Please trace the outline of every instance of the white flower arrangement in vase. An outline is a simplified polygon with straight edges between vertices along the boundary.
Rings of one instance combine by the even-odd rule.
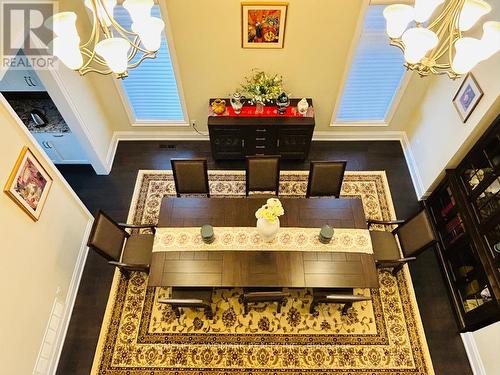
[[[255,215],[257,219],[257,223],[256,227],[263,240],[267,242],[271,242],[275,237],[280,227],[279,217],[284,215],[284,210],[280,201],[276,198],[270,198],[263,206],[256,211]]]

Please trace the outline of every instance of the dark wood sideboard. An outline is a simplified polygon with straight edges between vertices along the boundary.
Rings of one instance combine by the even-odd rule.
[[[457,167],[446,171],[446,177],[427,200],[439,238],[437,253],[448,285],[451,298],[455,310],[460,331],[472,331],[500,320],[500,115]]]
[[[248,155],[280,155],[284,159],[296,159],[305,160],[308,156],[315,123],[314,117],[267,117],[263,116],[251,117],[237,115],[233,116],[208,116],[208,126],[213,158],[217,160],[230,159],[243,159]],[[291,106],[296,106],[300,99],[291,99]],[[309,105],[313,106],[312,99],[308,99]],[[229,99],[225,99],[227,104],[229,105]],[[213,102],[212,98],[209,103]]]

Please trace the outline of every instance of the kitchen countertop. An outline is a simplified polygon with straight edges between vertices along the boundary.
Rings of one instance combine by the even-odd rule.
[[[9,103],[24,123],[30,132],[39,133],[67,133],[71,132],[69,127],[66,123],[53,102],[50,98],[7,98]],[[49,124],[44,127],[36,127],[31,117],[30,113],[33,109],[37,109],[44,113],[49,120]]]

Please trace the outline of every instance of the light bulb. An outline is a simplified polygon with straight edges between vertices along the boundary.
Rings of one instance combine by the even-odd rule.
[[[103,40],[96,44],[95,49],[96,53],[100,55],[106,62],[109,67],[114,73],[118,74],[122,74],[127,70],[128,60],[128,52],[130,45],[128,41],[122,38],[109,38]]]
[[[436,34],[430,30],[426,28],[410,28],[403,33],[402,37],[402,41],[404,44],[404,57],[407,62],[414,64],[418,62],[425,56],[427,52],[435,47],[438,43],[438,38]]]
[[[46,21],[46,27],[51,28],[56,35],[62,37],[74,36],[78,38],[78,35],[76,27],[76,21],[77,17],[75,12],[61,12],[55,14]]]
[[[455,55],[452,62],[451,66],[454,72],[458,74],[464,74],[468,72],[478,63],[483,60],[483,55],[481,47],[481,41],[477,39],[468,37],[464,37],[458,39],[455,43]]]
[[[95,2],[97,7],[97,16],[100,21],[105,23],[108,28],[112,24],[109,16],[113,17],[113,9],[117,2],[117,0],[85,0],[85,4],[94,14],[94,9],[93,2]],[[105,3],[103,8],[101,2]]]
[[[484,23],[483,28],[483,35],[481,39],[481,47],[483,55],[483,59],[486,59],[492,56],[500,50],[500,22],[494,21],[489,21]]]
[[[415,0],[415,21],[419,23],[423,23],[429,19],[437,7],[445,1],[443,0]]]
[[[124,0],[123,6],[129,13],[131,18],[134,23],[139,23],[151,17],[151,9],[154,4],[154,0]]]
[[[480,18],[491,11],[491,6],[483,0],[466,0],[461,11],[459,19],[459,29],[462,31],[466,31],[470,29]]]
[[[390,38],[400,38],[410,22],[414,19],[414,8],[408,5],[400,4],[394,4],[386,7],[383,12],[383,15],[386,20],[386,27],[387,33]]]
[[[67,67],[74,70],[78,70],[83,64],[83,58],[80,51],[79,46],[80,39],[78,36],[77,39],[61,37],[57,36],[52,42],[52,46],[54,55],[58,57]]]
[[[151,17],[147,20],[144,20],[139,23],[132,23],[132,31],[138,34],[145,48],[149,51],[158,51],[161,45],[162,32],[164,28],[165,24],[161,19],[155,17]]]

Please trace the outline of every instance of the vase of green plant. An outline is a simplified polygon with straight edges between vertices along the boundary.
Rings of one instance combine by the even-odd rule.
[[[245,77],[245,83],[241,85],[241,90],[247,98],[249,98],[252,104],[256,106],[256,113],[264,113],[264,106],[275,101],[282,91],[282,77],[278,75],[270,75],[258,69],[252,69],[253,75],[249,77]]]

